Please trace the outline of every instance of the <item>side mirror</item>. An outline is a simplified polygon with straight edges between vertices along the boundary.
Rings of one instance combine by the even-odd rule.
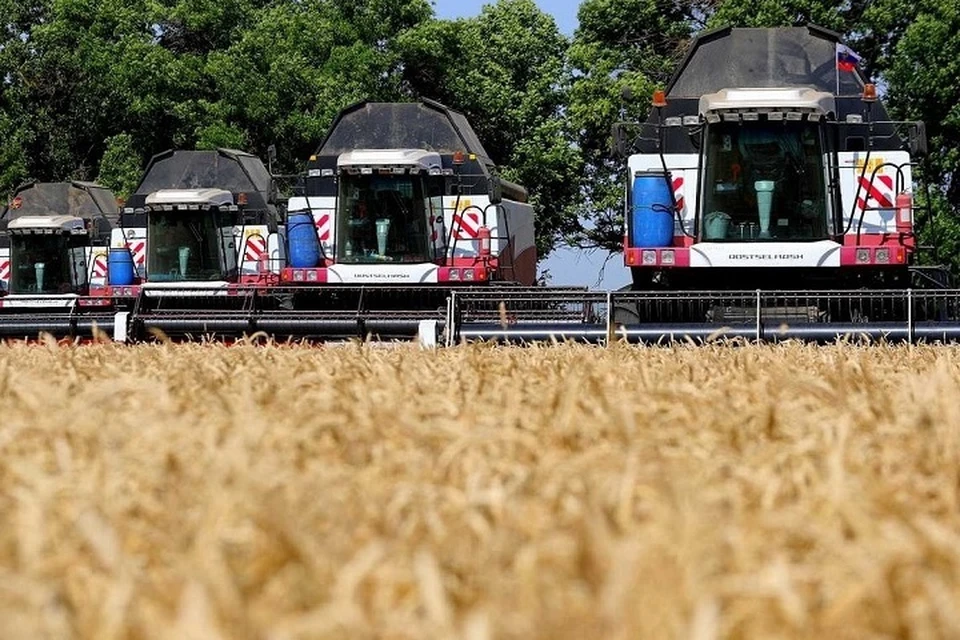
[[[488,188],[490,203],[496,205],[500,204],[502,201],[503,188],[500,176],[492,173],[488,180]]]
[[[916,122],[911,125],[908,134],[908,145],[911,156],[920,157],[925,157],[928,153],[928,143],[926,134],[925,123],[921,122]]]
[[[275,144],[272,144],[268,146],[267,152],[268,170],[271,175],[274,175],[273,167],[276,161],[277,156],[277,152]]]
[[[629,153],[630,141],[626,133],[624,124],[620,123],[616,123],[612,126],[611,133],[611,153],[616,157],[621,158],[626,157]]]

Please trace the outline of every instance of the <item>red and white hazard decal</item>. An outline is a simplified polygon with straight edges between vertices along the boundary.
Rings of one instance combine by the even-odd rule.
[[[247,239],[245,245],[244,256],[243,260],[246,262],[250,261],[254,262],[258,262],[267,254],[267,241],[261,234],[251,234]]]
[[[92,267],[92,278],[106,278],[108,274],[108,266],[106,254],[99,253],[94,255]]]
[[[0,280],[6,281],[10,279],[11,272],[10,261],[7,259],[3,259],[0,263]]]
[[[863,211],[869,208],[877,208],[886,209],[893,208],[893,202],[894,198],[893,194],[894,188],[893,178],[889,175],[876,175],[874,183],[864,176],[859,179],[860,188],[859,195],[857,202],[857,211]]]
[[[457,239],[462,240],[473,240],[478,238],[481,226],[482,226],[481,213],[477,211],[458,212],[453,217],[454,234]]]
[[[675,177],[672,182],[672,186],[674,193],[675,202],[679,211],[683,212],[685,205],[685,201],[683,191],[684,181],[684,177]]]
[[[314,219],[317,230],[318,238],[321,243],[329,243],[332,237],[332,216],[328,213],[322,213]]]
[[[131,252],[134,264],[139,267],[145,265],[146,255],[146,241],[142,239],[130,239],[127,244],[128,247]]]

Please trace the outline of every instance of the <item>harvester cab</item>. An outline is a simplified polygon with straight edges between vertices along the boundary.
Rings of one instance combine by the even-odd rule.
[[[110,191],[93,183],[74,182],[70,183],[32,183],[19,188],[0,219],[0,279],[7,294],[2,305],[7,309],[22,304],[29,306],[31,298],[46,297],[45,305],[50,305],[54,296],[76,297],[86,295],[90,286],[104,281],[107,274],[107,245],[112,227],[117,223],[118,209],[116,199]]]
[[[525,189],[502,179],[464,116],[430,100],[417,103],[360,103],[343,110],[308,165],[301,196],[289,200],[288,230],[290,263],[281,278],[287,283],[314,282],[352,285],[479,285],[495,281],[534,284],[536,265],[533,213]],[[316,227],[315,235],[296,233],[302,218]]]
[[[104,296],[135,299],[143,291],[182,291],[186,289],[227,291],[230,287],[242,284],[267,284],[276,280],[284,260],[282,239],[279,232],[273,179],[259,158],[241,151],[219,149],[208,151],[170,151],[157,155],[150,161],[139,186],[122,211],[120,228],[115,230],[111,239],[111,256],[117,254],[117,260],[111,260],[110,283],[101,290]]]
[[[886,287],[906,286],[915,254],[913,161],[925,148],[922,123],[891,122],[874,88],[857,68],[857,57],[842,44],[836,34],[813,26],[804,28],[722,29],[698,36],[665,92],[656,92],[649,120],[631,130],[640,132],[631,138],[626,122],[617,126],[615,135],[630,154],[626,202],[625,263],[632,271],[635,288],[713,289]]]
[[[22,216],[11,221],[6,230],[10,237],[10,274],[9,291],[13,294],[80,294],[87,285],[86,255],[89,244],[89,234],[82,219],[70,216],[49,215],[45,216]]]
[[[430,187],[429,171],[440,172],[443,164],[438,153],[421,150],[400,150],[362,151],[342,153],[337,162],[339,177],[339,199],[338,224],[342,237],[336,261],[343,264],[428,263],[436,260],[440,243],[430,233]],[[482,271],[481,278],[487,277]]]
[[[239,224],[238,208],[230,192],[220,189],[163,189],[150,194],[145,198],[148,245],[146,261],[148,283],[227,282],[236,280],[238,260],[234,231]]]

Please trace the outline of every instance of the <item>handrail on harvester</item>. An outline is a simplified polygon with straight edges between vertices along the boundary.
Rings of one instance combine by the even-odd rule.
[[[795,291],[750,290],[746,291],[587,291],[553,290],[548,288],[454,292],[448,305],[446,345],[475,341],[496,341],[519,344],[542,341],[572,341],[602,344],[618,341],[649,344],[685,342],[705,342],[726,338],[736,338],[754,342],[777,342],[787,340],[827,343],[847,338],[906,343],[960,341],[960,289],[921,290],[917,289]]]

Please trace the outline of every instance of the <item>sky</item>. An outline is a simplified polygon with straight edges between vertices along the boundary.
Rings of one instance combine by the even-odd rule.
[[[535,0],[542,10],[553,15],[561,31],[568,35],[572,35],[577,23],[577,11],[581,0]],[[490,0],[433,0],[437,16],[443,18],[469,17],[478,15],[483,5],[488,4]]]
[[[551,276],[550,285],[585,286],[614,289],[620,288],[630,282],[630,273],[623,263],[622,253],[611,256],[605,251],[584,251],[568,248],[555,250],[545,261],[540,264],[541,271],[548,270]],[[577,12],[580,0],[536,0],[537,4],[546,12],[553,15],[561,31],[571,37],[577,25]],[[438,17],[445,18],[469,17],[478,15],[483,5],[489,3],[484,0],[434,0],[434,6]]]

